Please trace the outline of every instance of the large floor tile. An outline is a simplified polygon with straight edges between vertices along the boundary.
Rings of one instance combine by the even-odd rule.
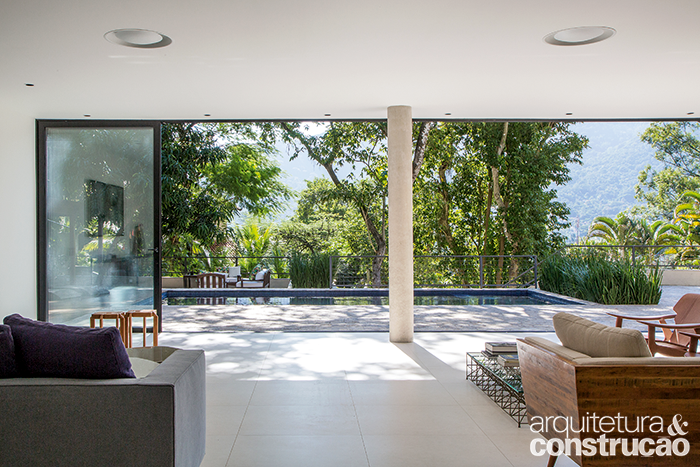
[[[492,406],[498,409],[498,407],[484,392],[471,382],[463,378],[461,381],[457,382],[442,383],[443,386],[458,403],[463,406]]]
[[[410,381],[350,381],[350,388],[355,405],[456,405],[457,401],[450,394],[439,382],[427,380]]]
[[[352,405],[353,401],[350,394],[350,390],[346,381],[317,380],[313,381],[258,381],[250,401],[250,405],[273,406],[294,406],[299,405],[303,406],[314,405]]]
[[[388,405],[382,406],[370,405],[362,406],[357,404],[356,408],[361,430],[363,435],[459,435],[482,434],[481,430],[462,408],[458,406],[424,405]]]
[[[484,433],[488,435],[497,435],[508,431],[514,428],[517,430],[518,426],[517,422],[498,406],[492,402],[489,404],[463,406],[464,409]],[[519,430],[530,434],[529,425],[522,423]]]
[[[239,431],[245,414],[247,409],[247,405],[233,406],[224,406],[208,405],[206,415],[206,431],[207,435],[220,436],[236,436]]]
[[[240,429],[239,435],[359,435],[360,433],[355,412],[352,406],[346,405],[322,406],[256,406],[250,405]]]
[[[256,381],[242,381],[235,378],[208,376],[206,382],[206,388],[207,406],[234,405],[248,405],[256,385]]]
[[[370,464],[374,467],[510,467],[510,463],[485,435],[448,435],[367,435],[363,436]]]
[[[225,467],[228,460],[236,438],[235,436],[223,436],[211,435],[207,434],[206,438],[205,455],[202,463],[199,467]]]
[[[228,467],[367,467],[368,463],[362,439],[358,434],[354,436],[239,436],[233,449],[229,462]]]

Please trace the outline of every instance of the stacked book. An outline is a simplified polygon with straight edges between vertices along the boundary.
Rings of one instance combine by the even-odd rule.
[[[499,364],[505,367],[518,367],[519,363],[517,351],[517,346],[515,342],[487,342],[485,345],[485,350],[481,352],[489,358],[496,358]]]

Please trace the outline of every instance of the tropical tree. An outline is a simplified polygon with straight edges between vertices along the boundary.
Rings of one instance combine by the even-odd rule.
[[[162,125],[162,227],[165,269],[177,269],[177,264],[170,264],[171,258],[183,255],[191,256],[202,255],[216,256],[222,253],[232,233],[228,225],[243,211],[256,215],[263,215],[280,210],[290,193],[289,189],[280,182],[281,169],[270,158],[274,147],[255,140],[257,136],[250,125],[234,124],[167,123]],[[208,269],[215,266],[207,264]]]
[[[277,123],[265,126],[269,138],[285,141],[293,147],[294,153],[292,158],[305,154],[325,169],[334,187],[334,198],[345,203],[358,213],[366,229],[370,251],[374,257],[372,264],[371,282],[373,286],[381,286],[381,270],[387,250],[387,174],[386,141],[387,135],[386,122],[329,122],[326,131],[319,135],[310,135],[305,124],[290,122]],[[413,162],[414,168],[414,180],[422,164],[425,145],[432,124],[427,123],[414,124],[416,142]],[[353,169],[344,179],[339,176],[339,169],[344,167]]]
[[[681,195],[681,202],[676,208],[674,212],[674,224],[676,225],[678,235],[683,239],[685,244],[690,245],[696,245],[700,243],[700,193],[692,191],[687,191]],[[697,247],[682,248],[678,259],[682,261],[689,259],[694,259],[698,257]]]
[[[601,216],[594,218],[587,235],[588,239],[595,239],[604,244],[611,245],[639,245],[641,241],[639,237],[639,222],[622,211],[614,219],[606,216]]]
[[[234,236],[238,246],[238,252],[241,257],[242,272],[243,271],[249,274],[254,270],[256,266],[264,262],[263,257],[269,254],[272,246],[272,238],[273,226],[269,225],[263,228],[260,224],[259,219],[252,218],[248,218],[244,224],[236,227]]]
[[[567,164],[580,162],[581,151],[587,146],[587,140],[571,131],[567,123],[493,122],[460,123],[442,122],[431,131],[426,150],[423,170],[416,182],[414,193],[415,218],[421,220],[413,226],[417,250],[427,254],[449,254],[453,255],[476,254],[494,255],[541,254],[564,241],[558,230],[566,225],[567,208],[556,200],[556,186],[569,181]],[[496,282],[501,284],[505,261],[501,256],[496,267]],[[519,266],[516,260],[507,265],[509,278],[517,276]]]
[[[700,139],[698,138],[700,130],[700,122],[657,122],[651,124],[641,136],[641,140],[655,148],[655,158],[663,163],[663,168],[657,172],[648,166],[640,173],[635,198],[646,203],[641,210],[652,218],[661,218],[671,222],[674,218],[674,211],[680,196],[687,191],[700,191]]]
[[[338,197],[333,183],[326,178],[321,177],[306,181],[307,188],[298,193],[296,211],[292,217],[277,228],[274,235],[285,247],[289,252],[315,254],[323,252],[343,253],[349,254],[350,249],[344,244],[342,232],[347,225],[347,217],[357,215],[346,202]]]

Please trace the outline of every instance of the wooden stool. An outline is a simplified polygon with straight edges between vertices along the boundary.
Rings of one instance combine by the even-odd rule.
[[[127,347],[132,347],[133,341],[132,328],[133,330],[133,318],[143,318],[143,324],[142,333],[143,337],[143,343],[142,347],[147,347],[147,319],[151,318],[153,321],[152,331],[153,335],[153,345],[154,347],[158,345],[158,316],[156,310],[132,310],[125,313],[125,329],[128,342]]]
[[[90,320],[90,327],[95,329],[96,321],[99,320],[99,328],[104,328],[104,320],[115,320],[115,326],[119,329],[121,337],[126,348],[130,346],[126,344],[128,338],[126,334],[127,326],[127,321],[125,316],[123,313],[115,312],[96,312],[91,315]]]

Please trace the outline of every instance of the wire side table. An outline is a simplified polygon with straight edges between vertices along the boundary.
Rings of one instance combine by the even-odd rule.
[[[497,358],[487,356],[479,352],[471,352],[467,354],[467,372],[466,379],[473,382],[479,388],[511,417],[518,423],[518,428],[523,423],[527,423],[525,401],[522,386],[520,367],[504,367],[498,363]]]

